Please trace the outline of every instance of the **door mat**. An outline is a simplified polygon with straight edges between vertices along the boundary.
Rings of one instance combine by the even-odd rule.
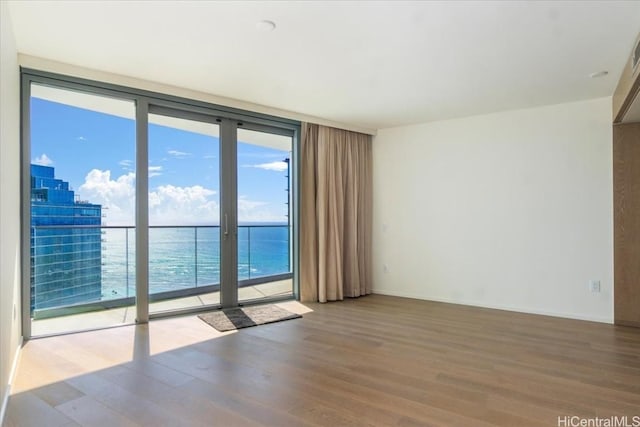
[[[197,316],[203,321],[221,332],[283,321],[292,319],[301,318],[302,316],[272,304],[264,305],[236,308],[202,314]]]

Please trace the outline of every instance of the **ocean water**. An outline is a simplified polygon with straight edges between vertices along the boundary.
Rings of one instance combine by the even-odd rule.
[[[200,227],[158,228],[150,228],[149,233],[149,285],[151,294],[161,292],[216,284],[220,283],[220,228],[216,227]],[[289,227],[285,225],[261,226],[240,226],[238,230],[238,280],[249,279],[290,272],[290,252]],[[123,228],[104,229],[102,240],[102,300],[135,296],[135,230]]]

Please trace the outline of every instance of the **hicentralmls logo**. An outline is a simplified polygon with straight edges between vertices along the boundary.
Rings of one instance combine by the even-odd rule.
[[[640,427],[640,415],[635,415],[633,416],[621,416],[601,417],[587,418],[576,416],[558,416],[558,427]]]

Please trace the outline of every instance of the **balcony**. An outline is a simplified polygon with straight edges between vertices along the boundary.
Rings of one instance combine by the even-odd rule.
[[[33,226],[31,230],[31,304],[34,335],[56,333],[59,328],[50,326],[70,321],[60,317],[82,314],[84,324],[93,325],[95,319],[121,319],[120,324],[133,322],[135,297],[135,227],[113,226]],[[220,304],[220,226],[195,225],[191,226],[154,226],[149,228],[149,296],[151,312]],[[238,227],[238,291],[240,301],[292,295],[290,228],[286,225],[247,225]]]

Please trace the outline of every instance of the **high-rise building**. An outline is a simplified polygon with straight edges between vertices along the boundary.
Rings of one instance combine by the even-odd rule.
[[[100,300],[101,294],[101,228],[102,206],[84,201],[76,200],[74,191],[69,189],[69,183],[55,178],[55,172],[53,167],[31,164],[31,310],[37,310],[64,306]]]

